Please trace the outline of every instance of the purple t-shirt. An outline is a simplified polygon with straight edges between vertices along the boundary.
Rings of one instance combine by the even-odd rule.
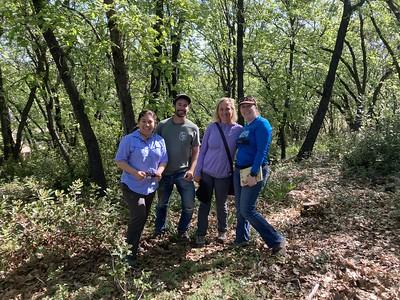
[[[195,172],[195,176],[201,176],[201,171],[215,178],[225,178],[231,175],[230,174],[231,170],[223,141],[220,133],[216,124],[212,123],[207,128],[204,135],[201,146],[198,160]],[[241,125],[235,123],[233,124],[229,124],[219,123],[227,141],[232,159],[234,160],[236,148],[236,141],[243,129]]]
[[[166,164],[168,160],[165,142],[161,136],[154,134],[146,140],[140,135],[139,130],[137,130],[125,136],[121,140],[115,157],[115,161],[123,161],[127,163],[136,170],[153,173],[157,170],[160,164]],[[121,182],[126,184],[130,190],[143,195],[147,195],[155,191],[158,187],[158,183],[156,179],[151,177],[140,180],[136,179],[136,177],[127,172],[123,171],[121,178]]]

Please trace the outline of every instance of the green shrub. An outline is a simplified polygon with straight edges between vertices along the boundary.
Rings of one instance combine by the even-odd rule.
[[[345,154],[343,161],[343,169],[345,174],[371,178],[372,179],[383,176],[394,175],[398,175],[400,168],[400,119],[392,119],[384,120],[381,125],[377,128],[365,130],[358,137],[350,151]]]
[[[0,203],[0,253],[0,273],[11,274],[16,269],[29,272],[33,266],[41,266],[38,270],[39,276],[46,284],[48,288],[47,296],[51,298],[74,298],[79,295],[81,299],[100,299],[108,296],[110,288],[117,297],[133,298],[133,296],[147,288],[143,281],[146,277],[140,276],[133,281],[127,274],[128,267],[125,261],[125,257],[128,252],[128,248],[121,230],[125,221],[124,209],[119,205],[116,199],[120,196],[116,190],[108,190],[105,197],[99,198],[95,193],[95,187],[83,191],[83,182],[79,180],[72,183],[66,191],[49,189],[33,179],[20,179],[19,188],[16,181],[3,184],[1,188]]]

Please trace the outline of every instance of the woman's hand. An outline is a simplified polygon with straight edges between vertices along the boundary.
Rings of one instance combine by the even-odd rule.
[[[257,183],[256,177],[255,177],[248,175],[247,178],[247,185],[250,187],[255,186]]]
[[[138,180],[142,180],[146,178],[147,174],[146,176],[146,172],[142,171],[136,171],[134,175]]]
[[[194,176],[194,179],[193,180],[198,183],[201,181],[201,176]]]

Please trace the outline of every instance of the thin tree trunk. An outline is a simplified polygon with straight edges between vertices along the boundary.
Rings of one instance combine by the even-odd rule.
[[[14,148],[13,155],[16,160],[19,159],[22,145],[22,135],[25,127],[27,123],[28,116],[34,102],[36,96],[36,92],[39,85],[35,82],[30,88],[30,91],[28,99],[21,114],[21,118],[18,126]],[[43,52],[45,51],[38,40],[31,34],[31,37],[36,41],[37,45],[34,50],[37,58],[37,63],[35,72],[37,77],[40,78],[44,71],[44,65]]]
[[[53,141],[59,150],[66,164],[68,171],[71,176],[73,176],[73,169],[71,164],[71,160],[67,150],[64,145],[61,141],[60,137],[57,131],[56,131],[53,119],[54,119],[53,114],[53,102],[52,95],[50,95],[50,97],[49,101],[45,104],[46,108],[47,122],[47,127],[51,136]]]
[[[324,120],[326,113],[328,109],[336,76],[336,72],[342,52],[345,39],[351,15],[355,8],[361,6],[366,0],[361,0],[357,5],[352,6],[350,0],[343,0],[343,13],[337,35],[334,51],[331,60],[327,76],[324,83],[322,96],[320,101],[319,106],[305,139],[297,155],[297,160],[301,160],[310,157],[315,143]]]
[[[397,60],[396,55],[396,54],[383,35],[375,19],[371,12],[370,18],[375,29],[378,35],[385,46],[391,57],[393,62],[393,66],[394,66],[398,76],[398,77],[400,81],[400,66]],[[400,44],[399,47],[400,49]]]
[[[22,145],[22,137],[23,131],[27,123],[28,115],[30,111],[34,101],[36,94],[37,86],[36,84],[30,88],[30,91],[28,99],[23,110],[21,114],[21,118],[19,123],[17,131],[15,144],[13,148],[13,155],[15,160],[18,160],[20,157],[20,153]]]
[[[132,104],[132,99],[130,91],[129,82],[128,68],[125,61],[123,50],[122,34],[118,28],[116,22],[116,13],[115,9],[110,7],[106,14],[108,22],[108,26],[110,34],[110,39],[112,43],[111,49],[112,51],[114,80],[120,104],[122,123],[125,135],[134,129],[136,124]],[[104,4],[112,5],[114,4],[114,0],[104,0]]]
[[[389,68],[385,72],[381,77],[378,84],[375,88],[373,94],[371,103],[369,107],[368,114],[368,115],[370,118],[374,118],[376,117],[375,112],[375,108],[381,89],[383,86],[385,80],[388,79],[393,72],[393,70]]]
[[[281,152],[281,160],[286,159],[286,150],[287,146],[286,131],[286,127],[288,120],[288,113],[290,106],[291,85],[292,81],[293,73],[294,58],[295,44],[295,31],[294,27],[295,23],[295,18],[290,17],[290,42],[289,49],[290,47],[289,58],[288,77],[286,81],[286,96],[285,98],[281,125],[279,129],[279,133]],[[290,9],[288,3],[288,10]]]
[[[49,101],[45,101],[46,112],[47,118],[45,117],[48,129],[52,139],[53,144],[57,146],[66,164],[69,173],[72,178],[74,171],[71,162],[70,156],[66,148],[62,142],[58,132],[54,123],[53,111],[53,107],[55,102],[55,98],[59,99],[54,96],[54,88],[50,87],[49,72],[49,67],[46,55],[46,49],[43,45],[40,48],[41,51],[37,54],[38,60],[45,69],[41,69],[40,73],[44,74],[43,79],[43,85],[49,97]],[[39,45],[40,41],[37,41],[38,45]]]
[[[153,29],[157,32],[157,36],[155,41],[155,45],[156,52],[153,57],[152,70],[150,81],[150,91],[151,97],[149,103],[150,108],[157,113],[157,102],[159,101],[161,84],[162,72],[160,61],[163,54],[162,41],[161,42],[162,36],[162,32],[161,28],[163,21],[164,16],[163,11],[163,7],[164,3],[163,0],[156,0],[155,2],[156,6],[155,10],[157,19],[155,25],[154,23]]]
[[[386,0],[387,5],[388,3],[389,8],[395,16],[398,22],[400,23],[400,5],[393,2],[395,1],[392,0]]]
[[[171,59],[172,67],[171,82],[168,86],[169,92],[169,96],[172,100],[173,99],[177,96],[177,92],[176,87],[178,80],[179,69],[178,66],[178,60],[181,47],[181,42],[184,20],[182,16],[179,19],[177,27],[177,31],[172,33],[172,37],[171,38],[172,42],[171,49]]]
[[[56,89],[52,88],[51,91],[52,94],[54,99],[55,113],[54,118],[56,127],[59,133],[63,133],[64,131],[64,126],[62,122],[62,117],[61,106],[58,95],[57,96]]]
[[[39,26],[56,65],[60,76],[63,82],[73,108],[74,114],[80,126],[79,126],[86,148],[88,157],[89,175],[90,177],[100,188],[105,189],[106,185],[106,181],[98,142],[90,123],[89,119],[84,110],[84,104],[78,91],[76,85],[71,76],[66,55],[60,46],[52,30],[44,26],[43,21],[43,17],[40,16],[40,12],[46,3],[42,0],[32,0],[37,15],[39,19]]]
[[[244,71],[243,50],[244,28],[245,19],[244,18],[244,0],[238,0],[237,5],[237,48],[236,46],[237,56],[236,60],[237,62],[237,101],[240,101],[244,96]],[[244,123],[243,117],[239,113],[239,123],[242,124]]]
[[[3,80],[1,66],[0,64],[0,117],[1,131],[3,142],[3,154],[4,160],[8,160],[11,156],[13,152],[14,145],[14,141],[12,136],[10,112],[6,101],[5,94],[3,86]],[[1,31],[0,34],[1,37]]]

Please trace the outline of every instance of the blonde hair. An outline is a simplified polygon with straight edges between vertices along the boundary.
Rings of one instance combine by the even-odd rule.
[[[224,97],[220,99],[217,104],[216,107],[214,115],[214,121],[221,122],[221,120],[218,113],[219,109],[221,103],[226,102],[229,104],[231,104],[232,110],[233,111],[231,119],[231,123],[235,123],[236,122],[238,118],[237,111],[235,105],[235,100],[232,98],[226,97]]]

